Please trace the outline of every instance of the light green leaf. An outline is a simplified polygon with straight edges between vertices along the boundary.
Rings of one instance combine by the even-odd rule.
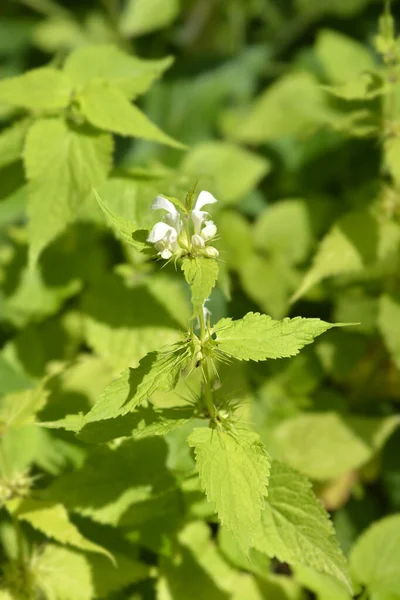
[[[110,275],[100,279],[91,287],[87,291],[83,299],[84,332],[86,341],[91,348],[118,372],[129,366],[136,367],[139,361],[144,355],[181,339],[181,325],[168,310],[168,303],[160,303],[150,290],[150,286],[144,284],[129,288],[118,276]]]
[[[311,287],[325,278],[341,274],[348,274],[360,271],[378,259],[378,248],[380,233],[376,219],[367,212],[354,212],[346,215],[339,220],[322,240],[315,256],[311,267],[299,288],[293,296],[292,302],[303,296]]]
[[[330,81],[339,84],[356,79],[360,73],[371,70],[376,66],[372,55],[367,48],[351,38],[336,31],[326,30],[321,30],[318,36],[315,48],[316,55],[322,65],[324,70]]]
[[[118,553],[114,555],[115,560],[115,564],[113,564],[102,556],[92,554],[86,557],[92,572],[92,576],[96,597],[104,598],[108,597],[113,592],[132,584],[148,578],[151,572],[151,568],[147,565],[131,557],[134,553],[132,548],[129,557]]]
[[[311,478],[319,480],[333,479],[368,462],[383,446],[385,442],[393,432],[400,425],[400,417],[394,415],[386,418],[379,418],[351,416],[342,416],[333,412],[323,412],[319,413],[304,413],[286,420],[273,432],[281,458],[295,468]]]
[[[290,305],[289,300],[294,289],[296,289],[299,279],[298,274],[295,270],[281,255],[273,254],[265,256],[254,253],[238,264],[238,272],[241,284],[245,293],[265,312],[269,314],[274,318],[278,319],[287,315]]]
[[[108,419],[114,419],[119,416],[125,415],[151,396],[156,390],[169,391],[176,386],[181,371],[187,364],[190,359],[190,352],[186,346],[177,347],[168,352],[148,354],[140,363],[139,367],[135,369],[127,369],[112,383],[108,386],[85,418],[82,435],[91,423]]]
[[[131,99],[146,92],[155,80],[159,78],[171,65],[173,61],[173,57],[168,57],[158,60],[144,60],[121,51],[116,46],[99,44],[80,48],[73,52],[68,58],[63,69],[76,84],[82,86],[94,80],[111,83],[121,91],[126,97]]]
[[[295,579],[305,587],[316,595],[318,600],[351,600],[351,597],[347,588],[335,578],[329,575],[320,573],[309,567],[302,565],[296,565],[293,569]]]
[[[28,129],[31,123],[30,119],[22,119],[17,121],[0,133],[0,167],[3,167],[21,159],[25,140]]]
[[[399,570],[400,556],[400,515],[396,514],[382,519],[371,526],[360,536],[352,550],[350,557],[350,565],[352,574],[356,580],[367,588],[371,600],[398,600],[400,596],[400,574]]]
[[[305,477],[283,464],[273,460],[271,468],[269,487],[269,493],[261,519],[261,523],[253,544],[256,549],[291,565],[303,565],[311,567],[321,573],[332,575],[346,586],[348,590],[352,591],[345,559],[335,539],[333,526],[327,514],[319,501],[314,494],[310,483]]]
[[[256,432],[241,430],[233,434],[218,430],[207,428],[196,428],[188,438],[189,445],[195,449],[196,461],[202,486],[206,493],[209,501],[213,502],[221,522],[226,528],[230,530],[244,552],[248,551],[257,527],[264,504],[267,491],[269,468],[269,458]]]
[[[0,400],[0,421],[5,427],[10,428],[19,427],[33,423],[35,414],[41,410],[45,405],[47,400],[48,394],[43,385],[39,385],[37,388],[13,393],[7,395]]]
[[[225,562],[211,538],[211,530],[204,522],[196,521],[185,526],[178,536],[179,543],[178,550],[180,561],[174,560],[175,556],[162,558],[160,566],[160,578],[157,585],[158,600],[186,600],[190,598],[206,598],[212,600],[226,600],[235,587],[237,576],[235,570]]]
[[[378,326],[394,363],[400,370],[400,297],[395,295],[383,294],[380,298],[379,303]]]
[[[36,558],[34,565],[34,572],[36,581],[39,588],[49,600],[92,600],[94,592],[90,564],[84,555],[72,551],[49,543]]]
[[[309,207],[305,201],[301,199],[284,199],[266,208],[257,221],[254,228],[254,243],[257,248],[267,251],[269,253],[275,253],[285,259],[292,264],[298,264],[304,261],[307,257],[311,249],[314,239],[312,228],[312,221]]]
[[[182,261],[181,267],[187,282],[191,288],[191,298],[193,309],[193,316],[197,316],[202,309],[205,300],[209,297],[218,277],[219,268],[216,260],[202,257],[199,258],[185,257]]]
[[[33,263],[42,251],[75,217],[80,206],[93,186],[97,185],[105,179],[111,166],[112,150],[112,138],[106,134],[101,134],[86,128],[71,128],[61,119],[50,118],[37,120],[28,133],[24,154],[26,173],[29,180],[29,202],[28,211],[30,219],[30,229],[31,241],[30,258]]]
[[[308,319],[300,317],[286,318],[280,321],[273,320],[270,316],[250,312],[242,319],[234,321],[230,318],[221,319],[213,328],[216,335],[216,343],[217,349],[227,355],[240,360],[252,360],[256,361],[294,356],[306,345],[312,343],[315,338],[333,327],[343,326],[343,324],[331,324],[319,319]]]
[[[212,141],[197,145],[185,155],[182,165],[182,169],[194,178],[209,181],[213,187],[212,191],[216,197],[227,203],[234,203],[250,192],[271,169],[271,164],[267,159],[255,153],[228,142]]]
[[[251,143],[260,143],[277,139],[283,136],[304,134],[309,129],[314,129],[317,124],[324,123],[332,118],[332,112],[325,104],[324,93],[317,81],[310,73],[292,73],[278,79],[278,81],[267,88],[254,102],[248,115],[241,119],[233,133],[233,137],[240,141]]]
[[[106,445],[95,447],[82,467],[69,473],[65,473],[54,480],[51,486],[42,492],[43,499],[55,503],[63,503],[67,510],[77,512],[100,523],[124,527],[131,526],[138,530],[145,522],[163,515],[163,511],[169,516],[177,510],[175,503],[180,499],[176,497],[176,482],[166,466],[168,448],[164,438],[154,437],[140,440],[126,440],[112,450]],[[181,503],[178,510],[182,510]]]
[[[17,107],[25,108],[29,110],[61,110],[67,107],[71,100],[72,88],[72,83],[69,77],[60,71],[49,67],[35,69],[21,75],[0,81],[0,103]]]
[[[32,387],[33,383],[27,376],[14,369],[13,365],[6,360],[7,359],[0,355],[0,396],[23,390]]]
[[[70,545],[85,551],[100,553],[105,555],[112,559],[112,555],[105,549],[84,537],[70,520],[67,511],[63,505],[36,499],[29,498],[27,499],[17,499],[9,501],[6,506],[8,510],[12,515],[20,520],[28,522],[33,527],[38,530],[46,536],[59,542],[64,545]]]
[[[149,33],[169,26],[177,17],[180,9],[179,0],[128,0],[120,19],[120,29],[123,35],[135,37]]]
[[[139,109],[128,100],[118,88],[107,83],[96,81],[86,84],[79,96],[80,111],[93,126],[125,136],[130,136],[160,143],[177,148],[182,148],[186,147],[166,134],[156,125]]]

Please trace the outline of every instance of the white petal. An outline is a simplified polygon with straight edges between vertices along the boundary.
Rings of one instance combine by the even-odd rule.
[[[167,249],[164,249],[160,254],[163,259],[169,259],[172,255],[171,251]]]
[[[196,234],[191,237],[192,246],[197,249],[200,249],[205,247],[205,243],[203,239],[200,235],[196,235]]]
[[[199,235],[203,221],[207,218],[208,214],[207,212],[193,209],[191,212],[191,216],[194,226],[194,228],[195,234]]]
[[[217,202],[216,198],[210,193],[206,191],[201,191],[198,197],[193,210],[197,211],[201,210],[203,206]]]
[[[147,241],[151,243],[155,243],[160,241],[164,239],[169,235],[171,235],[172,230],[176,236],[176,231],[172,227],[167,224],[163,222],[157,222],[153,227],[148,236]]]
[[[204,227],[201,231],[201,236],[206,242],[215,236],[217,232],[217,228],[213,221],[206,221]]]
[[[153,202],[152,205],[152,209],[155,210],[162,209],[166,210],[170,214],[175,216],[178,212],[176,208],[172,202],[162,196],[157,196]]]

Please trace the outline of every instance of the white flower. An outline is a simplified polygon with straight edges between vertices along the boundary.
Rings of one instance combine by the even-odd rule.
[[[162,258],[167,259],[177,252],[179,248],[177,240],[178,235],[175,228],[163,222],[158,222],[153,227],[147,239],[148,242],[153,243],[155,247],[158,251]]]
[[[167,211],[167,215],[164,216],[163,221],[167,223],[176,229],[178,236],[181,229],[182,223],[180,214],[172,202],[162,196],[157,196],[151,205],[153,210],[163,209]]]
[[[186,227],[183,228],[182,216],[173,203],[163,196],[157,196],[153,202],[152,209],[157,210],[162,209],[166,211],[162,221],[156,223],[150,232],[147,241],[153,243],[161,258],[168,259],[174,255],[178,256],[188,254],[194,256],[206,256],[210,258],[218,257],[218,251],[207,243],[217,234],[217,229],[213,221],[208,219],[209,215],[206,211],[201,210],[205,205],[218,202],[213,195],[206,191],[201,191],[190,215],[193,226],[191,226],[186,216]]]
[[[206,191],[201,191],[199,195],[195,204],[194,208],[191,213],[191,217],[193,222],[195,234],[200,235],[201,229],[203,223],[209,215],[207,212],[201,210],[205,205],[210,204],[218,202],[217,201],[214,196],[210,193]]]

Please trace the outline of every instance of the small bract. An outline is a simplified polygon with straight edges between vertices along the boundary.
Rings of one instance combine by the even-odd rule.
[[[217,228],[213,221],[209,219],[209,213],[202,210],[204,206],[218,202],[214,196],[206,191],[201,191],[198,196],[195,205],[188,218],[184,218],[172,202],[163,196],[159,196],[153,201],[152,210],[164,209],[166,213],[162,221],[156,223],[150,232],[147,241],[153,244],[161,258],[167,259],[184,255],[201,256],[212,258],[217,258],[219,254],[217,249],[209,244],[217,235]]]

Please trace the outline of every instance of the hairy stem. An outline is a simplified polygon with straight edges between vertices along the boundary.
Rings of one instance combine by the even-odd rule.
[[[205,405],[211,419],[214,419],[216,412],[212,397],[211,380],[209,371],[209,367],[207,363],[207,359],[203,359],[202,364],[203,381],[204,399]],[[200,336],[201,346],[205,342],[206,332],[206,327],[204,315],[203,310],[201,310],[199,315],[200,331]]]

